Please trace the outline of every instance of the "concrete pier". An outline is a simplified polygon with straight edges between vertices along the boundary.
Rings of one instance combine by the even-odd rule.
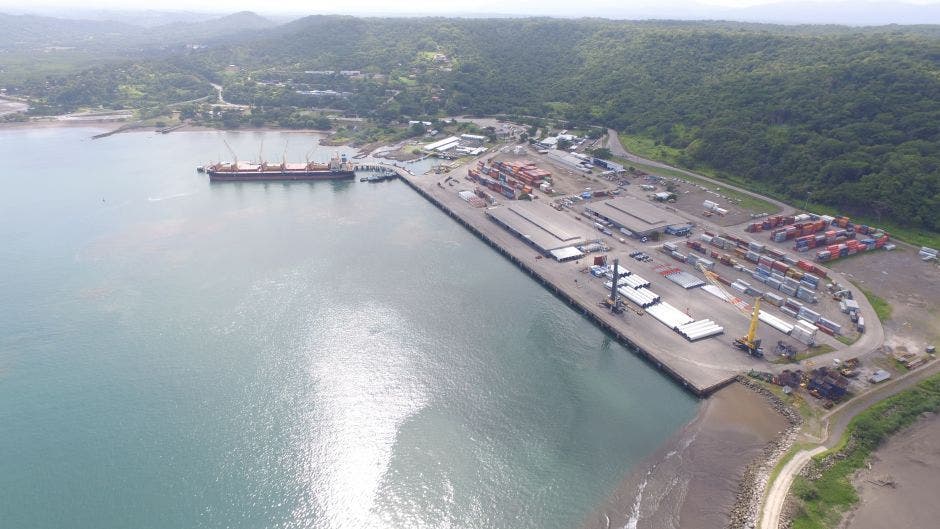
[[[618,316],[597,305],[605,296],[604,283],[579,272],[585,265],[573,263],[560,263],[547,258],[537,258],[533,249],[486,217],[483,209],[473,208],[456,194],[457,188],[472,188],[473,184],[460,180],[466,173],[466,167],[453,171],[450,176],[462,184],[457,186],[440,185],[441,175],[414,175],[399,167],[384,164],[384,168],[397,172],[405,183],[445,213],[598,326],[619,342],[674,379],[696,396],[705,397],[732,382],[737,374],[761,366],[761,362],[733,349],[727,336],[691,343],[649,316],[642,316],[630,311]],[[719,307],[717,313],[729,310]]]

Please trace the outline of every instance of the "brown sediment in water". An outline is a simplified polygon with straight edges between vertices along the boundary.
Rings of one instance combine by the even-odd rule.
[[[583,524],[584,529],[626,527],[638,529],[723,529],[727,527],[744,470],[762,451],[768,443],[787,429],[790,424],[763,397],[740,384],[735,383],[719,391],[703,402],[696,417],[635,469],[614,492]]]

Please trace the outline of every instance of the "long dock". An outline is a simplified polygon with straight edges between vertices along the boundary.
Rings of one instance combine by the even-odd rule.
[[[649,317],[639,322],[628,311],[627,316],[616,316],[597,306],[603,291],[590,288],[589,281],[578,284],[579,275],[570,283],[572,269],[549,259],[532,260],[533,250],[485,217],[481,210],[472,208],[456,195],[456,190],[448,187],[438,187],[439,177],[435,175],[414,175],[400,167],[382,164],[383,168],[397,172],[405,183],[423,197],[495,250],[630,350],[672,378],[697,397],[706,397],[732,382],[738,374],[758,365],[757,361],[730,349],[726,343],[716,341],[710,345],[699,342],[691,344]]]

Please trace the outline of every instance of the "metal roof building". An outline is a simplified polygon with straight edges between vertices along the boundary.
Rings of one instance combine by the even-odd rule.
[[[646,236],[654,232],[663,230],[670,225],[688,223],[685,219],[677,215],[664,210],[652,204],[636,199],[628,197],[621,197],[585,204],[585,211],[604,219],[620,228],[628,230],[638,236]]]
[[[560,262],[564,262],[580,258],[584,255],[581,251],[574,247],[567,247],[559,249],[553,250],[550,252],[553,257]]]
[[[493,220],[547,256],[554,250],[580,245],[596,238],[593,230],[564,214],[541,202],[518,201],[503,206],[487,210],[486,214]]]
[[[424,149],[429,150],[427,151],[439,150],[457,146],[459,142],[459,138],[455,136],[452,136],[424,146]]]

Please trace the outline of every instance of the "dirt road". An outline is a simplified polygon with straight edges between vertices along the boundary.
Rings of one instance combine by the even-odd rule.
[[[624,158],[629,161],[679,172],[700,179],[707,181],[718,186],[733,190],[771,203],[782,209],[779,214],[784,215],[792,214],[796,210],[792,206],[769,197],[729,184],[726,182],[718,180],[653,160],[640,157],[627,151],[623,146],[619,139],[617,131],[613,129],[608,129],[608,139],[607,146],[613,155]]]
[[[874,390],[833,409],[823,418],[826,422],[828,432],[825,439],[820,439],[821,445],[809,450],[800,451],[784,467],[770,487],[765,501],[760,524],[760,529],[778,529],[781,511],[793,480],[811,459],[815,455],[833,447],[838,442],[852,418],[879,401],[908,389],[928,377],[940,372],[940,362],[935,360],[919,370],[911,372]]]

